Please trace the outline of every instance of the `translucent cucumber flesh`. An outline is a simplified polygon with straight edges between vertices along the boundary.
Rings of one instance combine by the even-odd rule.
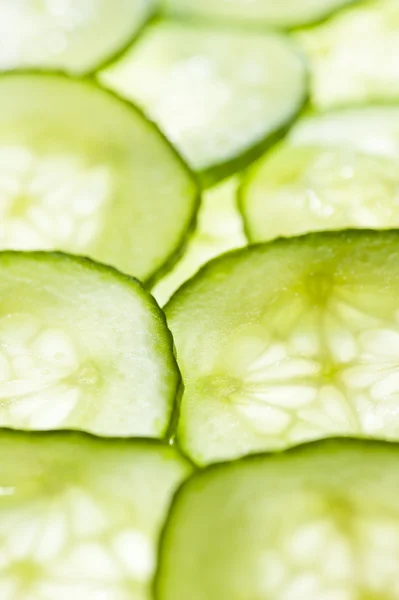
[[[396,497],[399,491],[399,482],[397,466],[399,453],[397,445],[341,439],[310,444],[280,455],[264,455],[220,466],[199,474],[184,486],[173,505],[166,530],[162,540],[160,566],[157,581],[157,600],[188,598],[192,600],[240,600],[244,598],[284,600],[397,600],[399,596],[398,568],[399,560],[399,530]]]
[[[233,254],[213,263],[173,297],[167,308],[168,320],[173,333],[185,386],[179,426],[179,440],[186,452],[200,465],[261,450],[288,447],[302,441],[338,434],[371,436],[393,439],[399,439],[398,403],[399,377],[399,317],[397,269],[397,235],[393,233],[352,233],[345,234],[321,234],[258,247]]]
[[[0,314],[0,426],[27,429],[77,428],[105,435],[137,435],[163,438],[169,425],[180,383],[169,332],[159,310],[151,298],[139,284],[113,271],[82,260],[48,254],[2,253],[0,257],[0,292],[2,299]]]
[[[79,74],[91,71],[118,52],[139,30],[154,10],[153,0],[136,0],[130,3],[123,0],[114,0],[112,4],[104,0],[68,0],[61,2],[53,2],[46,0],[44,2],[4,0],[0,7],[0,32],[2,43],[0,62],[0,71],[30,67],[60,69]]]
[[[396,0],[383,0],[359,5],[337,14],[332,20],[315,28],[299,33],[297,37],[310,61],[312,73],[311,97],[313,105],[324,110],[329,107],[397,99],[399,92],[398,78],[399,69],[395,58],[399,49],[399,6]]]
[[[239,161],[242,156],[255,149],[291,121],[300,109],[306,94],[306,75],[304,63],[289,39],[277,34],[259,34],[252,32],[230,31],[223,27],[206,26],[164,21],[151,26],[132,48],[120,60],[100,74],[100,82],[138,103],[159,125],[194,169],[203,175],[205,182],[209,184],[210,170],[214,179],[228,175],[230,161]],[[249,162],[248,155],[242,162]]]
[[[3,600],[66,600],[98,600],[102,598],[146,600],[150,597],[150,585],[155,569],[158,536],[173,493],[181,481],[189,475],[191,468],[174,450],[151,442],[114,440],[106,441],[79,434],[60,432],[56,434],[27,434],[2,430],[0,434],[0,446],[3,459],[0,468],[0,564],[1,573],[0,594]]]
[[[212,258],[228,250],[245,245],[246,241],[242,226],[242,221],[236,205],[236,195],[238,183],[238,178],[232,178],[203,193],[196,229],[183,256],[171,272],[158,283],[151,292],[162,307],[180,286],[197,272],[199,268]]]

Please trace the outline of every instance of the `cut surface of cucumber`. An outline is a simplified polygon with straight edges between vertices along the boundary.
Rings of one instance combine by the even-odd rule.
[[[151,582],[156,565],[157,541],[173,494],[178,486],[191,472],[192,468],[174,449],[148,440],[102,439],[76,432],[26,433],[0,429],[0,451],[2,458],[0,468],[0,597],[4,600],[149,600]]]
[[[154,11],[154,0],[72,0],[55,1],[51,0],[3,0],[0,4],[0,35],[1,39],[0,70],[32,67],[37,68],[53,68],[76,74],[91,72],[121,50],[136,34]]]
[[[310,61],[312,75],[311,88],[311,100],[314,106],[324,109],[337,106],[399,99],[399,68],[396,58],[399,51],[399,3],[395,0],[378,0],[373,2],[360,3],[334,16],[331,20],[316,27],[298,33],[297,38]]]
[[[182,486],[175,497],[162,539],[158,574],[156,580],[156,600],[227,600],[397,600],[399,596],[399,513],[396,499],[399,492],[399,445],[373,441],[334,439],[305,445],[280,454],[254,456],[238,461],[215,466],[197,474]]]
[[[45,429],[76,428],[104,435],[133,435],[164,438],[174,413],[180,386],[180,378],[174,357],[172,340],[163,315],[153,299],[138,282],[113,270],[83,259],[58,254],[2,252],[0,258],[0,425],[23,429]]]
[[[249,239],[257,242],[319,230],[354,228],[393,228],[399,225],[399,106],[366,107],[340,110],[308,117],[298,122],[280,146],[264,156],[246,175],[239,193],[240,205]]]
[[[330,232],[277,241],[232,252],[212,261],[174,295],[166,307],[166,315],[174,337],[178,361],[185,386],[181,407],[178,435],[179,444],[195,462],[201,465],[258,451],[286,447],[307,440],[336,435],[362,435],[387,439],[399,439],[399,236],[397,232],[348,231],[337,233]]]
[[[243,232],[242,221],[236,205],[236,195],[238,184],[238,178],[231,178],[204,193],[198,217],[197,227],[191,239],[183,256],[171,272],[158,282],[152,291],[159,304],[163,306],[180,286],[197,272],[200,267],[212,258],[228,250],[246,245],[246,239]]]
[[[173,15],[201,18],[231,22],[231,21],[245,24],[262,25],[281,28],[290,28],[315,22],[324,19],[337,10],[353,2],[353,0],[281,0],[277,2],[265,0],[215,0],[175,0],[163,0],[163,6],[166,12]]]
[[[307,92],[307,80],[304,62],[291,40],[280,34],[231,31],[223,27],[168,21],[163,21],[150,26],[128,52],[118,61],[99,74],[102,83],[136,102],[160,127],[179,150],[194,170],[200,174],[205,185],[230,174],[238,166],[244,165],[259,155],[266,144],[292,121],[302,106]]]
[[[186,167],[162,135],[137,109],[88,80],[74,80],[62,75],[48,74],[10,74],[0,76],[0,248],[25,249],[54,249],[86,255],[147,281],[172,258],[184,240],[197,208],[197,186]]]

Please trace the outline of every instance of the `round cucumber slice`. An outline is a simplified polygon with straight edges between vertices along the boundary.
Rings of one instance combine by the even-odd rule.
[[[0,468],[0,567],[1,571],[0,596],[3,600],[138,600],[149,600],[151,583],[156,564],[158,538],[173,494],[178,486],[192,471],[190,465],[172,448],[144,440],[106,440],[75,432],[29,433],[0,430],[0,451],[2,458]]]
[[[172,259],[184,240],[197,210],[198,198],[197,185],[185,166],[155,126],[147,121],[138,110],[88,80],[73,80],[61,75],[47,74],[5,74],[0,79],[0,248],[25,249],[55,249],[89,256],[149,282]]]
[[[3,0],[0,4],[0,34],[1,40],[0,71],[27,67],[44,68],[53,68],[76,74],[90,73],[123,49],[131,40],[154,12],[154,0],[68,0],[43,0],[38,2],[34,0]]]
[[[399,445],[381,442],[335,439],[304,445],[281,454],[256,456],[214,467],[198,473],[181,487],[174,501],[162,538],[159,567],[156,580],[156,600],[188,599],[193,600],[311,600],[397,600],[399,596],[398,568],[399,560],[399,517],[397,507],[397,496],[399,492]]]
[[[2,252],[0,259],[0,425],[23,429],[43,429],[76,428],[104,435],[135,435],[151,437],[165,437],[175,409],[175,403],[180,387],[180,378],[173,353],[173,343],[163,315],[153,299],[138,282],[111,269],[86,260],[59,254]]]
[[[318,230],[341,229],[350,227],[389,228],[399,227],[399,106],[346,109],[305,118],[294,127],[286,140],[276,149],[267,154],[256,166],[247,173],[239,193],[239,202],[248,237],[253,241],[266,241],[281,236],[289,236]]]
[[[185,385],[178,431],[179,444],[195,462],[201,465],[262,450],[287,447],[302,441],[335,435],[364,435],[396,440],[399,434],[399,232],[350,231],[317,234],[255,246],[229,253],[212,261],[174,295],[165,309],[176,345],[178,361]]]
[[[317,27],[298,33],[297,38],[310,61],[312,74],[311,89],[311,101],[316,107],[324,109],[342,105],[366,103],[377,101],[397,100],[399,96],[399,69],[396,58],[399,51],[399,5],[397,0],[379,0],[374,2],[361,3],[338,14],[329,21]]]
[[[220,0],[178,0],[162,0],[166,13],[179,16],[183,15],[197,19],[202,18],[256,25],[260,24],[272,27],[285,28],[291,28],[319,21],[326,18],[334,12],[357,0],[282,0],[275,2],[268,0]]]
[[[236,205],[236,193],[238,185],[238,178],[234,177],[223,182],[204,193],[198,216],[197,228],[194,233],[183,256],[171,272],[158,282],[152,291],[159,304],[163,306],[180,286],[197,272],[200,267],[212,258],[228,250],[246,245],[246,239],[243,232],[242,221]]]
[[[138,103],[162,129],[202,179],[203,185],[209,185],[259,156],[261,152],[294,118],[302,106],[307,92],[307,78],[304,63],[292,41],[280,34],[247,32],[197,24],[165,21],[149,26],[134,46],[122,58],[99,75],[102,83]]]

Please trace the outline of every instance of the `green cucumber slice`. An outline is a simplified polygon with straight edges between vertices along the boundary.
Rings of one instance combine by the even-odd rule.
[[[397,0],[380,0],[372,2],[361,3],[338,14],[329,21],[317,27],[298,33],[297,38],[310,62],[312,75],[311,88],[311,102],[318,108],[324,109],[339,106],[390,100],[397,100],[399,96],[399,70],[396,59],[399,49],[399,5]]]
[[[180,378],[173,352],[173,343],[162,313],[150,294],[144,290],[140,283],[111,269],[86,260],[60,254],[3,252],[0,257],[0,425],[23,429],[43,429],[76,428],[104,435],[165,437],[174,412],[180,385]]]
[[[381,442],[335,439],[305,445],[280,454],[255,456],[231,463],[219,465],[198,473],[182,486],[174,500],[162,538],[159,566],[156,581],[157,600],[366,600],[397,600],[399,596],[399,518],[397,496],[399,492],[399,445]]]
[[[399,226],[399,106],[372,106],[342,110],[311,116],[298,122],[284,142],[276,149],[267,154],[246,175],[239,193],[239,205],[244,218],[246,231],[250,240],[257,242],[319,230],[354,228],[393,228]]]
[[[150,282],[158,271],[171,261],[183,242],[197,210],[198,192],[196,183],[184,164],[154,125],[147,121],[138,110],[88,80],[75,80],[56,74],[10,74],[0,76],[0,248],[25,249],[54,249],[86,255]]]
[[[25,0],[2,0],[0,7],[0,36],[1,40],[0,67],[1,71],[27,67],[56,69],[75,74],[90,73],[123,49],[139,31],[155,10],[154,0],[78,0],[45,1]]]
[[[169,21],[163,21],[149,26],[134,46],[121,59],[99,74],[100,82],[135,101],[155,121],[179,150],[194,170],[200,174],[204,185],[212,184],[258,157],[275,136],[289,125],[302,106],[307,92],[307,78],[304,63],[291,40],[278,33],[260,33],[231,30],[221,27]]]
[[[178,486],[192,471],[190,464],[170,447],[146,440],[106,440],[75,432],[25,433],[7,430],[0,430],[0,451],[2,458],[0,468],[0,597],[4,600],[132,600],[149,600],[151,582],[155,568],[158,538],[173,494]]]
[[[178,361],[185,385],[178,430],[178,439],[182,448],[196,463],[201,465],[258,451],[287,447],[303,441],[335,435],[362,435],[397,440],[399,436],[399,232],[348,231],[314,234],[251,247],[229,253],[212,261],[174,295],[166,307],[166,315],[174,337]]]
[[[202,18],[241,23],[249,25],[261,25],[287,29],[316,22],[326,18],[339,9],[358,0],[282,0],[275,2],[268,0],[220,0],[177,0],[163,0],[164,9],[167,14],[190,17],[195,19]]]
[[[201,206],[198,215],[197,227],[183,256],[171,272],[158,282],[152,291],[159,304],[163,306],[180,286],[197,272],[200,267],[212,258],[228,250],[246,245],[246,240],[243,230],[242,221],[236,205],[236,195],[238,184],[238,178],[234,177],[221,183],[203,194]]]

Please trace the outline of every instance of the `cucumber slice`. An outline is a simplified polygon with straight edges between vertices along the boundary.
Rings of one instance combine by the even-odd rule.
[[[256,456],[214,467],[197,474],[180,489],[174,501],[162,539],[159,568],[156,580],[156,600],[269,600],[397,600],[399,596],[399,517],[397,507],[397,496],[399,492],[399,445],[381,442],[335,439],[305,445],[281,454]]]
[[[311,90],[311,99],[314,106],[324,109],[342,105],[368,103],[376,101],[397,100],[399,96],[399,69],[396,57],[399,51],[399,3],[395,0],[379,0],[374,2],[366,2],[338,14],[326,23],[307,31],[299,32],[297,38],[310,60],[312,73]]]
[[[397,440],[399,432],[399,232],[350,231],[338,233],[325,233],[278,241],[229,253],[211,262],[173,296],[165,310],[176,344],[178,361],[185,385],[178,431],[179,443],[186,453],[200,465],[257,451],[288,447],[302,441],[335,435],[364,435]]]
[[[292,41],[280,34],[247,32],[196,24],[165,21],[149,26],[135,45],[118,62],[99,74],[100,82],[138,103],[159,125],[201,178],[204,185],[211,184],[258,157],[275,136],[292,121],[302,106],[306,95],[307,81],[305,66]]]
[[[0,256],[0,425],[23,429],[41,429],[76,428],[104,435],[135,435],[153,437],[164,437],[175,409],[175,402],[180,386],[180,378],[174,357],[172,340],[163,315],[153,299],[138,282],[113,270],[86,260],[59,254],[2,252]]]
[[[236,195],[238,184],[238,178],[231,178],[204,193],[200,210],[198,216],[197,228],[182,258],[168,275],[159,281],[152,292],[158,303],[162,306],[169,300],[172,295],[181,285],[195,274],[202,265],[212,258],[230,249],[246,245],[246,240],[243,232],[242,221],[236,205]]]
[[[186,236],[196,212],[198,201],[197,185],[173,149],[156,128],[144,118],[138,110],[88,80],[73,80],[61,75],[47,74],[5,74],[0,79],[0,248],[25,249],[55,249],[86,255],[147,281],[153,279],[158,270],[173,258]]]
[[[154,12],[154,0],[68,0],[55,1],[49,0],[3,0],[0,4],[0,36],[1,40],[0,71],[24,67],[53,68],[76,74],[90,73],[123,49],[131,40]]]
[[[146,600],[151,599],[150,586],[156,564],[157,541],[174,491],[193,469],[173,448],[145,440],[106,440],[75,432],[29,433],[0,430],[0,451],[2,458],[0,466],[0,567],[1,571],[0,596],[3,600]]]
[[[231,22],[237,22],[250,25],[262,25],[281,28],[292,28],[322,20],[343,7],[358,0],[282,0],[275,2],[268,0],[220,0],[178,0],[162,0],[166,13],[191,17],[196,19],[201,18]]]
[[[303,119],[291,131],[286,141],[262,159],[246,176],[240,191],[240,208],[244,218],[247,235],[251,241],[266,241],[281,236],[289,236],[319,230],[369,227],[374,228],[399,227],[399,206],[398,201],[399,179],[399,106],[385,107],[368,107],[340,110]]]

